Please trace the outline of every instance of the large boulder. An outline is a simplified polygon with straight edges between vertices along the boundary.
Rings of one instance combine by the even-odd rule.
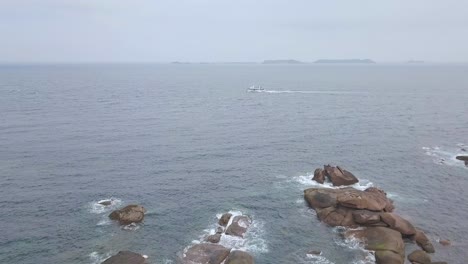
[[[420,230],[416,229],[416,234],[411,237],[422,249],[428,253],[434,253],[435,251],[433,244],[430,241],[425,234],[425,233]]]
[[[202,243],[204,244],[199,244],[195,245],[190,248],[184,253],[182,258],[180,262],[183,264],[219,264],[223,262],[230,253],[230,249],[224,247],[218,244]]]
[[[314,171],[314,175],[312,179],[313,180],[321,184],[323,184],[325,180],[325,171],[320,168],[318,168]]]
[[[352,212],[353,218],[354,221],[359,224],[368,226],[373,225],[382,225],[381,219],[380,217],[380,213],[367,210],[356,210]]]
[[[320,209],[316,209],[318,218],[325,223],[331,226],[357,227],[357,224],[354,222],[352,214],[353,210],[345,207],[337,206],[339,207],[329,207]]]
[[[409,254],[407,258],[411,263],[420,264],[431,264],[431,258],[425,251],[421,250],[416,250]]]
[[[353,174],[348,171],[344,170],[339,167],[334,167],[329,165],[325,165],[324,168],[326,176],[327,176],[334,186],[342,186],[351,185],[356,183],[360,181],[353,175]]]
[[[370,250],[375,251],[376,261],[377,264],[403,264],[405,256],[404,243],[401,234],[397,231],[384,227],[369,227],[362,230],[355,230],[350,234],[363,241],[366,249]]]
[[[241,237],[243,237],[248,228],[252,222],[252,221],[248,216],[242,215],[238,215],[233,218],[232,222],[227,228],[225,232],[226,235],[231,235]]]
[[[212,243],[217,243],[219,242],[221,238],[221,234],[219,233],[215,233],[217,234],[210,235],[205,238],[206,241]]]
[[[336,206],[337,202],[336,199],[338,191],[333,189],[313,188],[308,189],[304,190],[304,197],[305,199],[311,207],[315,209]]]
[[[218,222],[219,225],[221,226],[225,226],[227,225],[229,221],[232,216],[232,214],[230,213],[226,213],[222,215]]]
[[[255,263],[253,257],[244,251],[234,250],[233,249],[224,263],[225,264],[253,264]]]
[[[383,222],[385,222],[391,228],[395,230],[400,232],[402,234],[407,236],[416,234],[416,230],[412,224],[408,221],[397,215],[393,213],[381,213],[380,216]]]
[[[141,264],[145,263],[146,259],[146,258],[141,255],[140,254],[129,251],[121,251],[117,254],[107,259],[103,262],[100,264]]]
[[[109,216],[110,219],[120,221],[118,222],[122,225],[127,225],[133,223],[138,223],[142,221],[143,221],[146,210],[145,208],[139,205],[129,205],[121,209],[113,211]]]

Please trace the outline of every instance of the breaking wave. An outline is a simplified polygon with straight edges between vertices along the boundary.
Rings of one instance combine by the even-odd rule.
[[[304,175],[295,176],[289,181],[293,181],[309,187],[325,188],[338,189],[348,187],[352,187],[359,190],[364,190],[370,187],[374,186],[372,182],[366,179],[359,179],[359,182],[352,185],[346,186],[333,186],[331,182],[327,181],[326,181],[322,184],[312,180],[313,174],[313,173],[309,174]]]
[[[269,251],[267,243],[264,238],[264,222],[250,215],[248,216],[252,219],[252,223],[247,230],[243,238],[235,236],[227,235],[223,233],[220,240],[218,244],[219,244],[227,248],[230,248],[234,250],[240,250],[253,253],[265,253]],[[192,241],[192,244],[198,244],[203,242],[205,237],[212,235],[216,233],[217,223],[210,225],[208,229],[203,230],[203,234],[196,240]],[[246,215],[239,211],[229,211],[232,215],[226,227],[226,228],[231,224],[233,219],[235,216]],[[218,221],[221,218],[222,214],[220,213],[215,216]]]
[[[354,228],[336,227],[332,229],[335,233],[339,234],[334,241],[338,246],[346,248],[358,253],[358,254],[355,258],[352,263],[357,264],[374,264],[376,260],[375,261],[374,251],[366,250],[362,241],[358,239],[351,235],[346,237],[342,235],[343,233],[350,230],[361,230],[364,228]]]

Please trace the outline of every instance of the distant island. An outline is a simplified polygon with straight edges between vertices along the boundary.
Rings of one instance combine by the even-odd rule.
[[[371,64],[376,63],[375,61],[368,59],[321,59],[314,62],[315,63],[352,63],[367,64]]]
[[[265,60],[261,63],[264,64],[303,64],[303,62],[291,59],[286,59],[288,60]]]

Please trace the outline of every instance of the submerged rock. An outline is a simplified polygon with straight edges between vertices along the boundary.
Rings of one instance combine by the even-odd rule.
[[[249,254],[243,251],[236,250],[232,250],[224,263],[225,264],[253,264],[255,263],[253,257]]]
[[[448,246],[451,245],[451,241],[447,239],[443,239],[439,240],[439,243],[444,246]]]
[[[97,203],[104,206],[108,206],[112,204],[112,200],[102,200],[104,201],[100,201]]]
[[[219,264],[223,262],[230,253],[230,249],[224,247],[218,244],[202,243],[204,244],[198,244],[193,246],[187,250],[184,254],[183,258],[181,259],[181,263],[186,264]]]
[[[420,264],[431,264],[431,258],[425,251],[421,250],[416,250],[409,254],[407,258],[411,263]]]
[[[228,235],[238,236],[239,237],[243,237],[248,228],[252,222],[250,218],[244,215],[238,215],[233,218],[232,222],[227,228],[225,233]]]
[[[140,254],[129,251],[121,251],[115,255],[107,259],[103,262],[100,264],[141,264],[145,263],[146,259],[146,258],[141,255]]]
[[[133,223],[138,223],[142,221],[143,221],[146,210],[145,208],[139,205],[129,205],[121,209],[113,211],[109,216],[110,219],[120,221],[118,222],[122,225],[127,225]]]

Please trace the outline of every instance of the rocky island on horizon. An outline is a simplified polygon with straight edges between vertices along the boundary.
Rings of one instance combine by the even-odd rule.
[[[351,63],[368,64],[375,64],[376,62],[370,59],[321,59],[317,60],[313,63]]]

